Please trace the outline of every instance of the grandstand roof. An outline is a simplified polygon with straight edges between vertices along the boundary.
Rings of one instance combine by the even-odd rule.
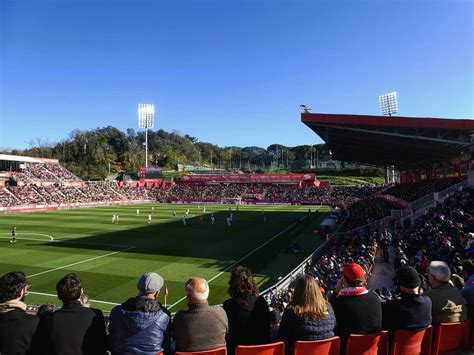
[[[467,147],[472,144],[471,137],[474,133],[474,120],[462,119],[418,118],[412,117],[355,115],[339,114],[302,113],[301,120],[325,141],[331,150],[334,158],[342,161],[363,163],[381,166],[392,165],[402,169],[429,167],[437,163],[443,163],[459,157],[465,152]]]
[[[0,154],[0,161],[11,161],[18,162],[23,163],[21,162],[34,163],[43,163],[43,161],[37,158],[35,158],[24,156],[20,156],[5,154]]]

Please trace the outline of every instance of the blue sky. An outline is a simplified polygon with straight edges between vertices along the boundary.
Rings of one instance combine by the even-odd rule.
[[[301,122],[299,104],[305,103],[315,112],[334,113],[379,114],[378,94],[397,90],[399,99],[399,115],[427,117],[473,118],[474,78],[474,2],[469,0],[431,1],[412,0],[400,1],[358,1],[198,0],[179,1],[67,0],[2,0],[0,4],[0,101],[0,148],[26,148],[30,139],[41,138],[54,142],[65,138],[73,129],[88,129],[110,125],[123,129],[137,127],[136,111],[138,102],[154,103],[156,107],[156,127],[170,131],[174,129],[222,146],[266,146],[277,143],[293,146],[320,142],[319,138]]]

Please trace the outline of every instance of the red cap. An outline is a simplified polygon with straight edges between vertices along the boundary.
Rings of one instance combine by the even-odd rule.
[[[358,264],[353,262],[344,266],[342,273],[345,278],[350,281],[357,284],[362,283],[366,281],[366,275],[364,269]]]

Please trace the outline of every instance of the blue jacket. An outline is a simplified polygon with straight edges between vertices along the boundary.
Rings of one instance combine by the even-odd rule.
[[[169,311],[163,308],[161,304],[157,301],[140,297],[131,298],[121,305],[114,307],[109,317],[110,323],[110,332],[108,341],[109,345],[108,347],[112,354],[155,354],[164,350],[170,344],[171,324],[171,317]]]
[[[471,321],[472,322],[474,318],[474,275],[471,275],[467,281],[466,282],[465,286],[461,291],[463,297],[467,300],[468,304],[468,311],[469,317]]]
[[[293,354],[294,343],[298,340],[310,341],[326,339],[335,336],[334,332],[336,325],[336,319],[333,311],[330,305],[328,305],[329,315],[324,319],[305,319],[295,314],[288,309],[284,311],[280,325],[278,336],[279,340],[284,341],[287,354]]]

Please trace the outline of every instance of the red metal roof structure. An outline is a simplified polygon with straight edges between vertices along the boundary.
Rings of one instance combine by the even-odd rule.
[[[452,119],[362,115],[303,113],[300,120],[322,138],[332,151],[334,159],[349,162],[355,162],[381,166],[393,165],[400,169],[416,169],[424,167],[430,167],[438,163],[445,163],[469,154],[469,147],[473,145],[474,131],[474,119]]]

